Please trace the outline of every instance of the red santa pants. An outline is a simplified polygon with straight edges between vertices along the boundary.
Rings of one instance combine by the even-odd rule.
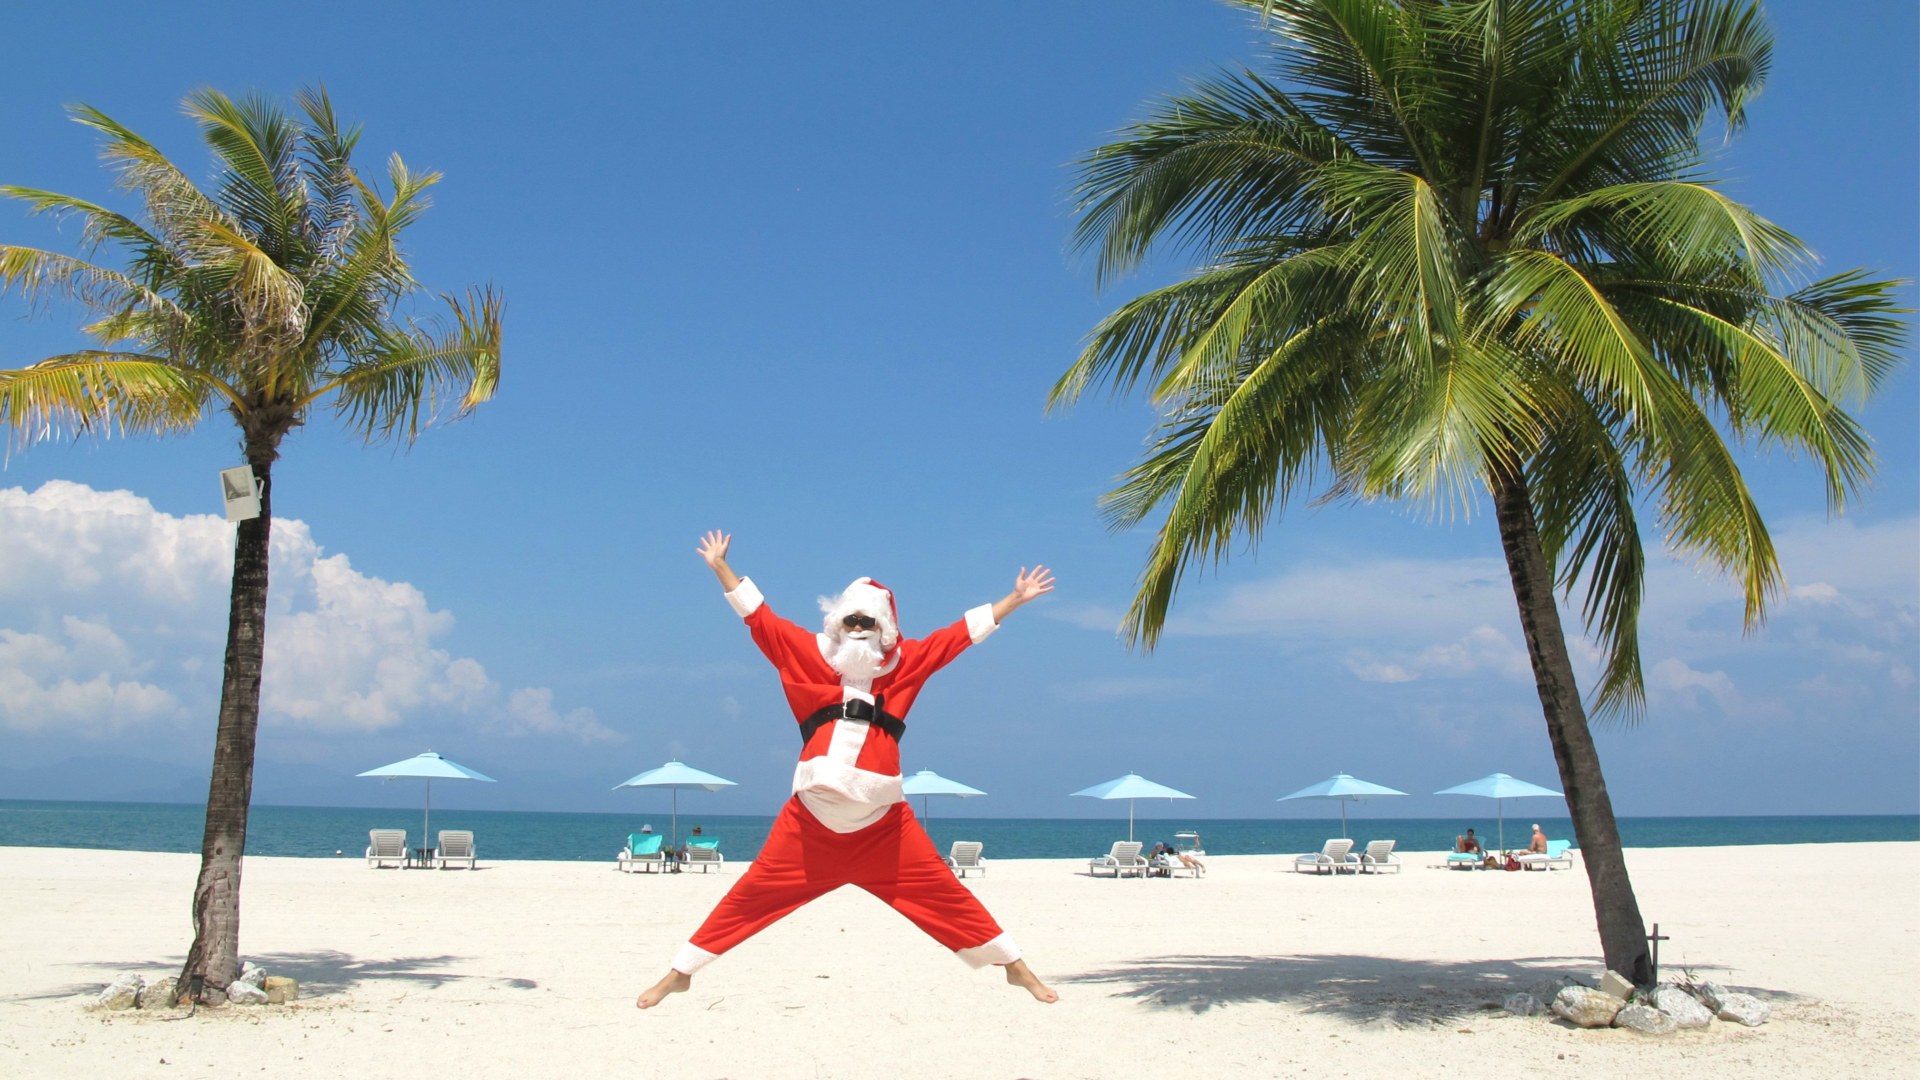
[[[944,862],[905,802],[894,804],[877,822],[853,833],[838,833],[823,826],[796,797],[790,799],[774,822],[768,840],[745,873],[720,902],[676,958],[672,967],[689,974],[804,904],[844,885],[857,885],[882,900],[974,967],[1019,959],[1018,949],[977,899]]]

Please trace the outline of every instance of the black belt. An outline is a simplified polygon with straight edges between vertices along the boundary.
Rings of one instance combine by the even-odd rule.
[[[871,703],[863,699],[853,699],[818,710],[801,722],[799,726],[803,744],[809,742],[816,731],[826,723],[843,718],[864,721],[889,735],[897,742],[903,738],[906,724],[903,720],[888,713],[876,703]]]

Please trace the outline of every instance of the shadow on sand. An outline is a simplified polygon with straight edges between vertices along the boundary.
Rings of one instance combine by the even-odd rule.
[[[1204,1012],[1218,1005],[1259,1002],[1291,1004],[1306,1014],[1332,1016],[1359,1025],[1415,1026],[1452,1024],[1499,1009],[1507,994],[1525,991],[1547,999],[1566,981],[1591,985],[1601,963],[1597,956],[1527,957],[1466,963],[1412,960],[1350,954],[1294,954],[1261,956],[1162,956],[1057,978],[1060,983],[1112,987],[1112,997],[1135,999],[1150,1007]],[[1779,1000],[1793,995],[1742,986],[1738,988]],[[1712,979],[1717,972],[1695,966],[1693,976]]]
[[[533,979],[448,972],[436,969],[470,958],[451,955],[361,959],[340,951],[322,951],[252,954],[242,958],[260,966],[270,975],[293,977],[298,981],[301,1001],[343,993],[364,981],[409,982],[427,990],[458,982],[490,982],[512,989],[535,989],[539,984]],[[176,975],[185,958],[178,956],[132,961],[91,963],[84,966],[108,972],[132,971],[152,977]],[[4,997],[0,1001],[25,1003],[99,992],[112,976]]]

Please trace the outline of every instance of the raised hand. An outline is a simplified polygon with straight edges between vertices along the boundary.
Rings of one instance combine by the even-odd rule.
[[[1054,589],[1052,574],[1044,566],[1036,565],[1031,572],[1022,566],[1014,587],[1014,593],[1022,604]]]
[[[731,541],[731,535],[718,530],[711,530],[705,534],[697,550],[699,554],[715,574],[721,585],[726,591],[731,592],[739,586],[741,580],[729,566],[727,556]]]
[[[716,570],[726,562],[726,558],[731,541],[731,535],[718,530],[711,530],[705,534],[697,550],[699,554],[709,567]]]

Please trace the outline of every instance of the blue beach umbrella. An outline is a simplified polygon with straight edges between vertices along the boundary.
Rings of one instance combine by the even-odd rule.
[[[902,792],[906,795],[921,795],[923,799],[923,812],[921,817],[924,822],[930,819],[927,809],[928,796],[944,795],[962,798],[986,795],[983,791],[943,777],[931,770],[920,770],[903,781]]]
[[[429,829],[431,784],[433,780],[472,780],[495,782],[492,778],[447,759],[435,752],[427,751],[411,758],[357,774],[361,777],[377,777],[385,781],[404,778],[419,778],[427,782],[423,815],[422,845],[429,844],[431,835]]]
[[[1281,801],[1305,798],[1328,799],[1339,800],[1341,805],[1342,839],[1347,836],[1346,803],[1384,796],[1403,796],[1408,793],[1355,778],[1349,774],[1341,773],[1276,800]]]
[[[677,794],[681,788],[698,788],[713,792],[727,786],[736,786],[735,782],[693,768],[677,761],[670,761],[661,767],[641,773],[615,786],[614,790],[629,787],[666,787],[673,791],[672,831],[669,843],[677,847]]]
[[[1499,820],[1499,848],[1504,851],[1504,826],[1503,799],[1513,797],[1563,797],[1563,793],[1542,787],[1513,777],[1507,774],[1497,772],[1480,779],[1435,792],[1435,794],[1457,794],[1495,798]]]
[[[1119,778],[1072,793],[1070,797],[1081,796],[1108,800],[1125,798],[1129,801],[1129,842],[1134,838],[1134,799],[1141,798],[1192,799],[1191,795],[1146,779],[1136,774],[1129,773]]]

